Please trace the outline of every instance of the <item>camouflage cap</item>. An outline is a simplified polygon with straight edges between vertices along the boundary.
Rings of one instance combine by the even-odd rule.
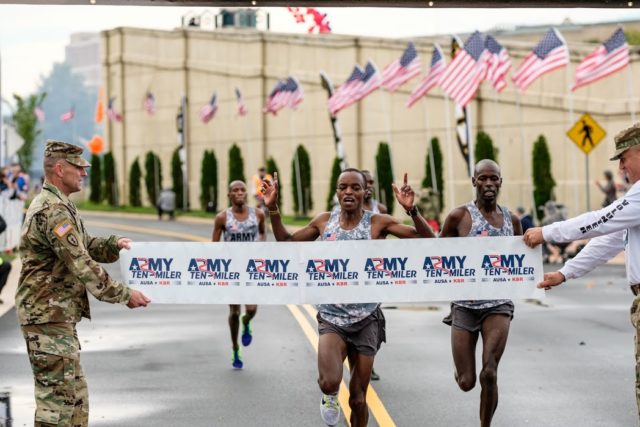
[[[83,148],[75,145],[55,140],[47,140],[45,148],[44,157],[63,159],[69,163],[81,167],[89,167],[92,165],[82,157]]]
[[[615,141],[615,148],[616,150],[613,157],[609,160],[618,160],[623,153],[630,148],[636,145],[640,144],[640,122],[639,122],[617,134],[614,139]]]

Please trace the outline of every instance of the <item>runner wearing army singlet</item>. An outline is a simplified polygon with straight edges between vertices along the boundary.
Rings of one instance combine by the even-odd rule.
[[[456,382],[463,391],[470,391],[476,384],[476,370],[475,353],[478,336],[482,336],[483,345],[482,360],[482,369],[479,376],[481,387],[480,420],[483,427],[489,427],[498,403],[497,371],[500,359],[504,351],[515,306],[510,300],[476,300],[474,301],[454,301],[451,305],[451,313],[442,321],[451,326],[451,336]],[[475,166],[472,184],[476,189],[476,199],[450,212],[445,221],[440,237],[485,236],[501,236],[522,235],[522,229],[518,217],[507,209],[497,204],[497,199],[502,180],[499,166],[492,160],[485,159],[478,162]]]
[[[379,213],[386,214],[388,211],[386,206],[377,200],[373,198],[375,185],[375,181],[370,171],[366,170],[361,170],[366,179],[367,185],[365,193],[364,200],[363,208],[370,211],[374,213]]]
[[[337,396],[343,373],[343,361],[348,358],[351,371],[349,404],[352,410],[350,422],[353,427],[366,426],[368,421],[368,409],[366,401],[366,394],[375,355],[385,338],[385,321],[379,303],[360,304],[322,304],[317,306],[319,335],[318,354],[319,384],[322,394],[320,409],[322,419],[329,426],[337,425],[340,417],[340,410]],[[389,234],[401,238],[434,237],[433,233],[414,205],[414,192],[407,183],[407,174],[404,175],[404,185],[399,189],[394,185],[394,191],[397,199],[413,220],[415,227],[400,224],[395,218],[384,214],[374,214],[363,209],[363,201],[366,188],[366,177],[357,169],[350,168],[343,170],[338,179],[336,194],[341,208],[319,214],[306,226],[290,235],[283,225],[277,206],[278,182],[276,174],[273,183],[267,181],[263,182],[264,201],[268,208],[275,237],[277,241],[314,241],[319,237],[323,240],[356,240],[383,239]]]
[[[229,184],[228,198],[232,206],[218,213],[215,219],[212,241],[218,242],[223,234],[225,242],[243,242],[264,241],[266,237],[265,232],[265,217],[262,211],[247,205],[247,188],[243,181],[234,181]],[[232,345],[232,368],[237,369],[243,369],[243,363],[238,340],[239,325],[242,323],[242,331],[241,338],[243,346],[249,346],[252,341],[252,332],[250,323],[257,311],[257,305],[245,305],[245,313],[240,317],[241,305],[231,305],[228,320],[230,329]]]

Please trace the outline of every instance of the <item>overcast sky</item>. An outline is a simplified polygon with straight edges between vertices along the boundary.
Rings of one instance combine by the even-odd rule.
[[[146,7],[122,6],[50,6],[0,5],[0,53],[2,61],[2,96],[11,102],[13,93],[28,95],[37,88],[42,76],[50,71],[53,63],[64,61],[64,48],[68,44],[70,34],[76,32],[98,31],[123,26],[164,29],[179,27],[181,16],[191,11],[200,13],[207,9],[217,13],[218,8]],[[625,9],[439,9],[373,8],[320,8],[320,12],[327,13],[334,33],[370,35],[388,37],[402,37],[488,30],[495,27],[513,27],[517,25],[558,24],[567,18],[577,23],[614,22],[640,18],[640,11]],[[305,33],[308,26],[297,24],[286,8],[265,8],[270,14],[272,31]]]

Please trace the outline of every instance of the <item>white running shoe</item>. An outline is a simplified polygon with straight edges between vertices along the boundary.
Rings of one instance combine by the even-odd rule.
[[[324,422],[329,426],[336,426],[340,419],[340,407],[337,395],[329,395],[323,394],[321,398],[320,411],[321,417]]]

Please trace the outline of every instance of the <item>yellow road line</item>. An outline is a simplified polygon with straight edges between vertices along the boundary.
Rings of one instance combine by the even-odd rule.
[[[154,228],[135,226],[90,220],[85,222],[96,227],[117,229],[125,231],[140,232],[148,232],[152,234],[163,236],[202,242],[210,242],[210,239],[195,235]],[[396,426],[373,387],[370,384],[367,391],[367,402],[372,414],[380,427],[394,427]],[[298,323],[316,352],[318,351],[318,336],[314,329],[298,307],[294,305],[286,305]],[[343,380],[340,386],[339,401],[346,419],[347,424],[350,425],[349,420],[351,412],[348,404],[349,394],[348,388]],[[317,312],[312,306],[307,304],[303,306],[311,318],[315,319]],[[345,360],[345,364],[348,370],[348,366]]]
[[[380,427],[395,427],[395,424],[375,390],[370,383],[367,390],[367,403],[372,414]],[[306,303],[303,307],[311,317],[311,318],[316,319],[317,312],[313,306]],[[347,403],[343,407],[348,405],[348,389],[347,391],[347,395],[345,399]],[[346,360],[344,364],[347,369],[350,369]],[[317,343],[315,346],[317,352]],[[340,402],[343,406],[342,400]],[[316,336],[316,342],[317,340],[317,334]]]

